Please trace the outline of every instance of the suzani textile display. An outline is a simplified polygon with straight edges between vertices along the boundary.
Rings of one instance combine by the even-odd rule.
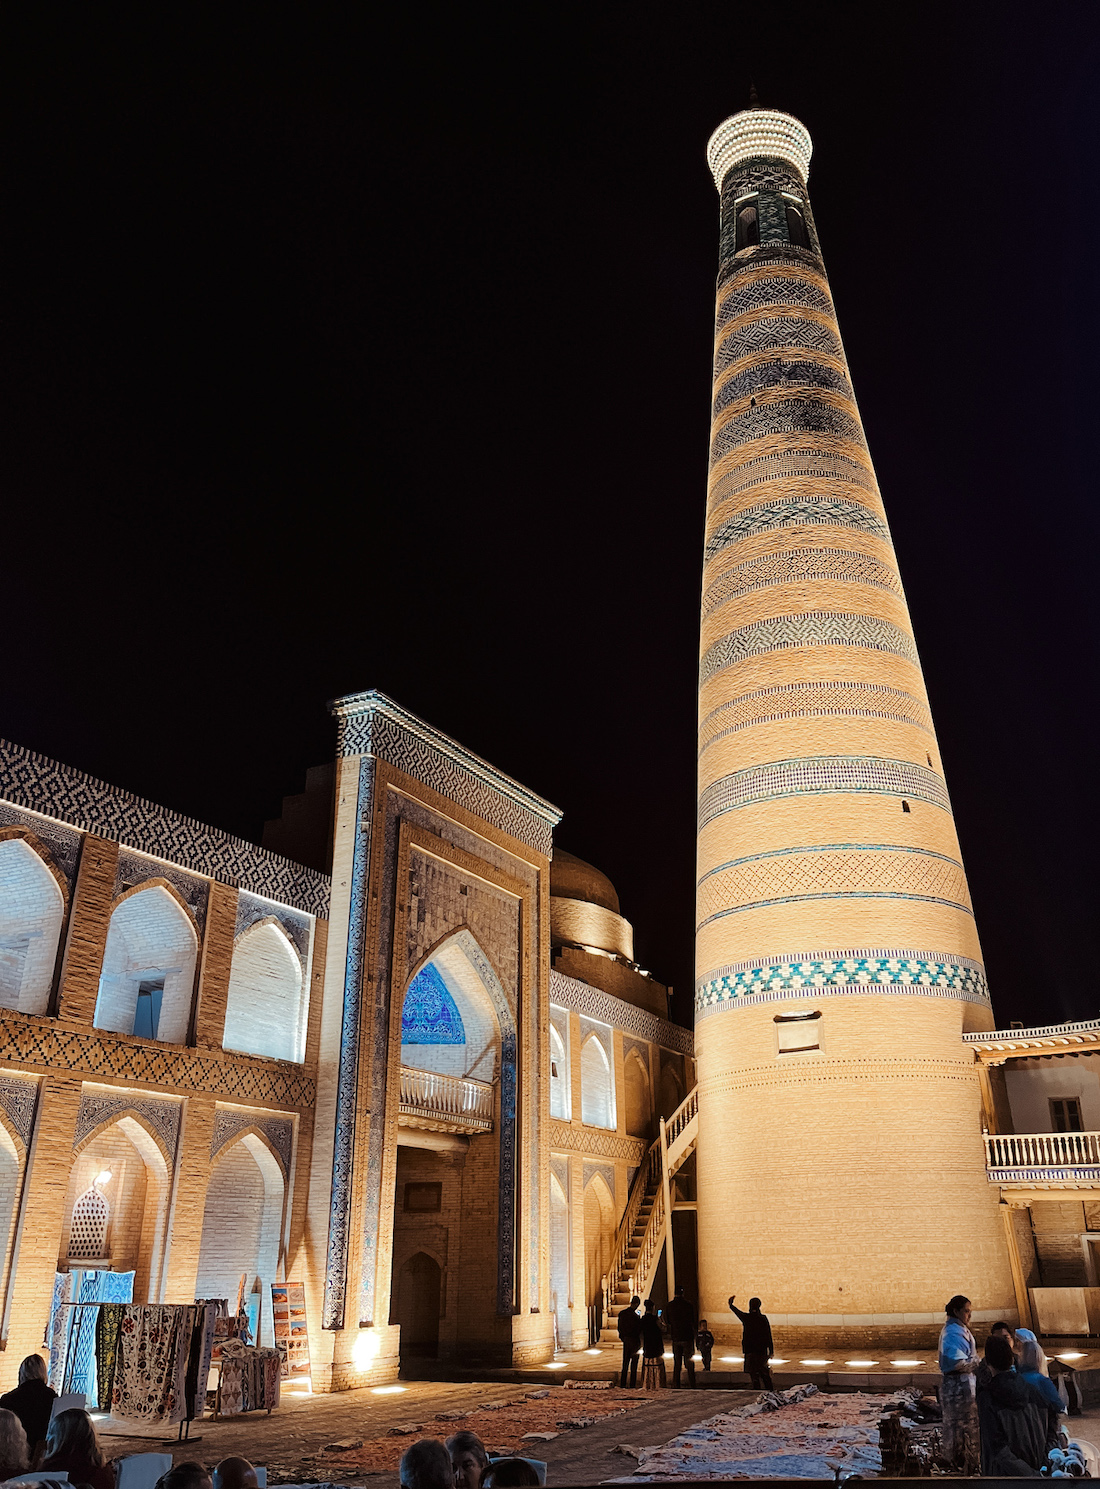
[[[185,1375],[195,1311],[193,1307],[174,1305],[133,1305],[126,1308],[121,1321],[118,1353],[111,1395],[111,1415],[125,1420],[151,1422],[175,1422],[183,1420],[185,1413]]]

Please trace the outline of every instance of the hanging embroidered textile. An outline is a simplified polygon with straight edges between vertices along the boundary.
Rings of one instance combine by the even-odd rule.
[[[192,1334],[185,1384],[185,1418],[189,1420],[202,1416],[205,1409],[208,1377],[210,1373],[215,1333],[219,1310],[217,1301],[207,1302],[197,1299],[198,1314]]]
[[[121,1326],[125,1308],[124,1303],[105,1303],[99,1308],[96,1329],[97,1396],[99,1402],[110,1405],[117,1361]]]
[[[110,1398],[98,1394],[99,1373],[96,1354],[98,1339],[98,1308],[89,1305],[108,1302],[130,1303],[133,1294],[134,1272],[121,1272],[73,1269],[74,1284],[78,1294],[76,1301],[84,1306],[68,1309],[71,1319],[69,1339],[64,1374],[63,1392],[84,1394],[89,1407],[94,1407]]]
[[[111,1402],[111,1415],[129,1420],[178,1422],[183,1420],[185,1409],[184,1379],[195,1312],[193,1305],[130,1305],[124,1310]]]
[[[227,1340],[222,1347],[221,1366],[216,1413],[219,1417],[260,1409],[271,1410],[279,1404],[281,1388],[281,1356],[278,1350],[266,1347],[250,1348],[235,1340]]]
[[[73,1273],[56,1273],[52,1300],[49,1330],[49,1385],[60,1394],[63,1383],[72,1310],[62,1306],[73,1300]]]

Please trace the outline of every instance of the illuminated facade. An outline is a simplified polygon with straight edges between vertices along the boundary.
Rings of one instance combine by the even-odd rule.
[[[1012,1314],[1015,1301],[1005,1227],[985,1176],[980,1078],[960,1035],[993,1027],[975,924],[920,666],[884,511],[854,397],[806,187],[812,142],[792,117],[755,108],[725,121],[707,151],[722,203],[700,653],[696,1033],[699,1086],[698,1184],[701,1306],[710,1319],[723,1316],[728,1293],[757,1293],[786,1335],[914,1338],[940,1324],[946,1297],[968,1292],[980,1318]]]

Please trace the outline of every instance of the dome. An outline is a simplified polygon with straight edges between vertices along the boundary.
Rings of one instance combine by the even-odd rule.
[[[556,847],[550,869],[550,896],[580,901],[603,907],[616,915],[620,913],[618,896],[609,879],[592,865]]]

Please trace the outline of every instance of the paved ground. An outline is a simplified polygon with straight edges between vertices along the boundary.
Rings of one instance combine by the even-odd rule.
[[[700,1389],[651,1395],[562,1388],[566,1380],[596,1382],[617,1376],[619,1350],[608,1349],[559,1355],[551,1365],[495,1373],[479,1381],[404,1381],[397,1385],[321,1396],[287,1389],[277,1411],[193,1424],[193,1444],[163,1444],[168,1434],[158,1430],[131,1436],[120,1424],[100,1423],[104,1447],[111,1458],[142,1451],[171,1451],[176,1462],[195,1457],[209,1465],[235,1453],[267,1466],[272,1483],[327,1481],[389,1489],[398,1483],[394,1468],[401,1449],[420,1435],[445,1436],[463,1426],[476,1431],[493,1447],[514,1448],[525,1429],[560,1431],[552,1441],[525,1444],[524,1451],[548,1461],[552,1485],[594,1483],[631,1473],[634,1459],[612,1452],[619,1445],[658,1446],[702,1419],[752,1399],[739,1357],[715,1356],[711,1375],[696,1369]],[[777,1390],[810,1379],[823,1390],[887,1391],[902,1383],[918,1385],[938,1383],[933,1352],[857,1354],[850,1350],[824,1350],[812,1359],[776,1362],[774,1374]],[[1100,1408],[1070,1420],[1071,1430],[1100,1444]],[[1085,1350],[1072,1362],[1100,1384],[1100,1350]],[[591,1414],[604,1418],[585,1428],[558,1429],[560,1420]],[[322,1451],[331,1443],[362,1440],[364,1449],[330,1454]],[[529,1397],[552,1385],[551,1396],[531,1402]],[[509,1405],[496,1416],[484,1408]]]

